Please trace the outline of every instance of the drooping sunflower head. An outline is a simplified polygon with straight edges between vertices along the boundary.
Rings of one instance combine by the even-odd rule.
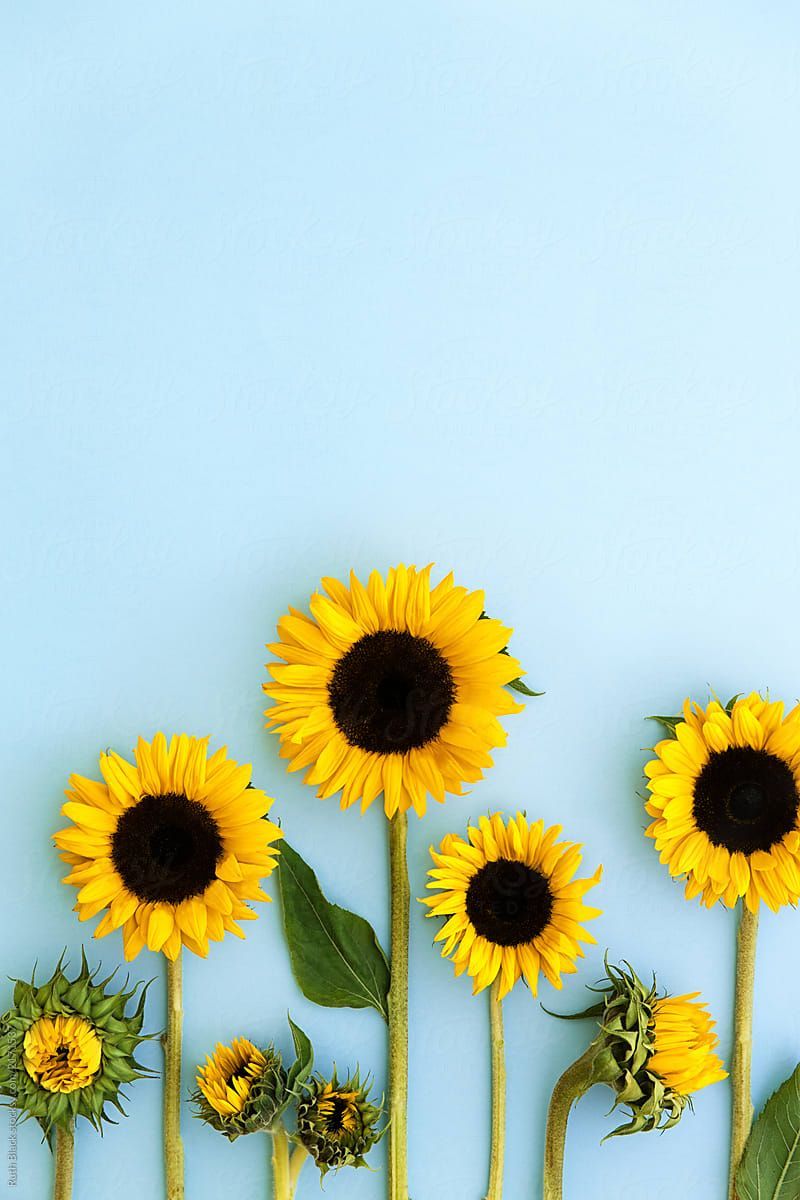
[[[718,1041],[708,1009],[697,1000],[698,993],[676,997],[657,994],[655,978],[651,986],[644,984],[629,965],[617,967],[606,964],[607,978],[599,989],[605,998],[582,1015],[599,1017],[600,1032],[593,1045],[591,1078],[586,1081],[586,1088],[595,1083],[606,1083],[615,1093],[614,1107],[623,1106],[629,1119],[607,1136],[670,1128],[678,1122],[695,1092],[728,1076],[716,1051]]]
[[[259,883],[274,870],[280,829],[265,818],[273,801],[250,784],[251,769],[228,758],[225,748],[208,755],[208,739],[176,735],[169,742],[158,732],[151,743],[139,739],[133,764],[111,751],[100,756],[101,783],[73,774],[62,812],[73,824],[55,834],[54,841],[71,869],[64,882],[78,887],[76,909],[82,922],[107,909],[95,932],[97,938],[121,927],[126,960],[134,958],[145,945],[175,960],[182,945],[205,958],[210,940],[219,942],[227,931],[243,937],[239,921],[256,918],[247,900],[269,900]]]
[[[673,877],[686,877],[686,898],[700,897],[708,908],[720,901],[731,907],[742,897],[750,910],[756,912],[762,899],[773,911],[800,898],[800,706],[784,715],[784,705],[752,693],[723,705],[715,699],[705,709],[687,699],[681,717],[659,719],[670,735],[655,746],[656,757],[645,766],[650,794],[645,807],[653,820],[647,831]]]
[[[561,974],[575,972],[577,958],[584,956],[580,944],[596,942],[580,922],[599,916],[599,910],[584,905],[583,896],[601,879],[602,867],[589,878],[574,879],[582,858],[578,844],[557,841],[561,826],[545,829],[543,821],[531,823],[520,813],[505,824],[500,814],[480,818],[478,826],[469,828],[467,840],[452,834],[445,837],[438,852],[431,848],[433,862],[428,887],[438,893],[421,901],[429,907],[428,916],[447,918],[434,940],[443,943],[442,955],[453,959],[456,976],[466,971],[473,980],[475,994],[499,979],[501,999],[522,976],[536,996],[540,971],[554,987],[561,988]]]
[[[0,1018],[0,1094],[9,1097],[17,1109],[38,1121],[47,1136],[54,1126],[65,1126],[78,1117],[85,1117],[97,1130],[108,1117],[105,1106],[110,1103],[123,1113],[121,1087],[150,1073],[135,1060],[136,1047],[145,1039],[142,1035],[145,991],[141,989],[135,1010],[126,1012],[140,987],[115,993],[108,987],[113,976],[99,982],[83,956],[81,973],[70,981],[60,961],[48,982],[15,980],[13,1007]]]
[[[422,816],[429,794],[441,803],[447,793],[462,794],[463,784],[475,782],[492,762],[490,751],[505,744],[505,733],[497,718],[521,709],[506,689],[523,674],[519,663],[505,652],[511,630],[484,615],[484,595],[455,585],[451,574],[432,588],[429,568],[400,566],[389,571],[386,580],[373,570],[366,588],[351,571],[349,587],[328,577],[322,581],[327,595],[316,594],[310,599],[311,618],[292,608],[277,624],[280,641],[268,647],[283,663],[268,665],[274,680],[263,688],[275,703],[266,713],[268,724],[279,733],[282,756],[289,760],[289,771],[307,769],[306,782],[316,785],[321,798],[340,792],[343,809],[360,800],[362,811],[383,793],[386,816],[413,809]]]
[[[384,1131],[379,1126],[383,1107],[374,1105],[369,1100],[369,1080],[362,1082],[358,1071],[340,1084],[335,1070],[330,1080],[315,1075],[306,1086],[306,1092],[299,1102],[297,1113],[297,1137],[313,1157],[323,1177],[330,1170],[336,1170],[344,1166],[366,1167],[365,1156],[380,1139]]]
[[[232,1141],[243,1134],[270,1129],[287,1102],[287,1075],[282,1065],[281,1055],[271,1045],[263,1051],[246,1038],[240,1037],[233,1040],[230,1046],[217,1043],[214,1054],[208,1056],[196,1076],[197,1088],[192,1097],[197,1110],[196,1115]]]

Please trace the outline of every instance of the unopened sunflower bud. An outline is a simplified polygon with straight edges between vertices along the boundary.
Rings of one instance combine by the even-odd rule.
[[[192,1096],[199,1117],[232,1141],[244,1134],[271,1130],[290,1099],[286,1072],[283,1067],[280,1053],[271,1045],[263,1051],[246,1038],[235,1038],[229,1047],[218,1043],[213,1055],[207,1056],[196,1077],[198,1087]]]
[[[104,1107],[109,1103],[124,1115],[121,1086],[150,1074],[134,1057],[137,1047],[146,1037],[141,1034],[146,987],[141,990],[134,1011],[126,1015],[126,1010],[139,989],[138,984],[128,991],[106,991],[114,975],[99,982],[82,954],[82,970],[75,980],[68,979],[61,960],[46,984],[15,980],[13,1007],[0,1018],[0,1095],[6,1096],[23,1115],[37,1120],[48,1138],[55,1127],[68,1128],[77,1117],[83,1116],[99,1131],[104,1120],[110,1121]]]
[[[316,1075],[307,1083],[305,1096],[299,1102],[297,1112],[297,1138],[314,1159],[323,1177],[330,1170],[336,1170],[344,1166],[361,1167],[366,1166],[365,1156],[382,1137],[384,1130],[378,1128],[382,1113],[382,1107],[373,1105],[368,1098],[370,1080],[361,1081],[359,1071],[340,1084],[335,1071],[330,1081]]]

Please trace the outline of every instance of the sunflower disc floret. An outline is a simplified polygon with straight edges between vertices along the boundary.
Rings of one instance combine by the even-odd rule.
[[[383,1110],[369,1101],[370,1080],[362,1082],[358,1071],[340,1083],[335,1070],[331,1079],[316,1075],[308,1083],[297,1109],[297,1138],[314,1159],[323,1177],[330,1170],[337,1170],[344,1166],[359,1167],[366,1166],[365,1156],[380,1139],[384,1132],[379,1126]]]
[[[146,989],[139,986],[116,992],[109,988],[113,975],[99,981],[83,954],[80,975],[70,980],[61,961],[47,982],[15,980],[12,1008],[0,1018],[0,1091],[21,1113],[38,1121],[47,1137],[56,1126],[67,1127],[78,1117],[85,1117],[98,1131],[110,1119],[105,1106],[111,1105],[124,1115],[122,1086],[151,1074],[134,1058],[137,1047],[147,1036],[141,1034]],[[138,1000],[132,1012],[126,1011],[138,992]]]

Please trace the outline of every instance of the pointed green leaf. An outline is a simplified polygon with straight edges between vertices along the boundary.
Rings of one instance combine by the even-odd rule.
[[[295,1048],[296,1060],[288,1072],[288,1079],[287,1090],[292,1093],[296,1093],[308,1079],[313,1068],[314,1055],[312,1045],[306,1034],[292,1020],[289,1015],[288,1019]]]
[[[519,677],[517,679],[510,681],[506,686],[528,697],[542,697],[545,693],[531,690]]]
[[[676,729],[677,725],[682,724],[684,719],[683,716],[652,715],[645,718],[646,720],[653,721],[661,725],[669,737],[677,738]]]
[[[329,902],[323,894],[313,871],[286,841],[282,841],[278,871],[284,924],[293,972],[304,995],[315,1003],[328,1007],[374,1008],[388,1021],[389,965],[371,925],[363,918]]]
[[[783,1083],[766,1103],[750,1134],[736,1178],[736,1191],[738,1200],[796,1200],[800,1193],[800,1064],[792,1076]]]

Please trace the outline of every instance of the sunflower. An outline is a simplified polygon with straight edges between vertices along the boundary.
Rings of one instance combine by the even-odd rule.
[[[113,975],[99,981],[83,954],[81,972],[70,979],[61,960],[47,982],[15,980],[13,1007],[0,1017],[0,1091],[23,1115],[36,1119],[48,1137],[54,1128],[69,1129],[77,1117],[84,1117],[99,1131],[104,1121],[112,1121],[106,1110],[109,1104],[122,1112],[123,1086],[151,1074],[136,1061],[135,1052],[146,1036],[141,1033],[144,1017],[145,990],[137,985],[127,991],[115,992],[109,988]],[[138,991],[138,1000],[132,1012],[128,1010]]]
[[[177,735],[169,742],[158,732],[151,743],[139,739],[133,764],[113,752],[100,754],[101,783],[73,774],[62,812],[73,824],[55,834],[54,841],[71,869],[64,882],[78,887],[76,910],[83,922],[107,909],[94,934],[99,938],[121,927],[126,960],[134,959],[144,946],[176,961],[182,944],[198,955],[207,956],[209,940],[220,941],[226,931],[244,937],[238,921],[256,918],[247,900],[269,900],[258,884],[275,866],[280,829],[264,818],[273,803],[261,790],[250,787],[251,768],[228,759],[225,747],[208,756],[208,739]]]
[[[428,887],[441,893],[422,900],[429,908],[428,916],[448,918],[434,940],[443,942],[442,957],[452,956],[457,976],[466,971],[474,982],[474,994],[498,980],[498,999],[502,999],[523,975],[536,996],[540,971],[556,989],[561,987],[561,974],[576,971],[576,958],[584,956],[580,943],[594,944],[595,940],[579,922],[601,915],[599,910],[584,905],[583,896],[601,879],[601,866],[591,878],[574,879],[582,858],[578,844],[557,841],[561,826],[545,829],[542,820],[530,825],[522,812],[505,824],[500,814],[480,818],[478,826],[468,829],[468,840],[452,834],[445,836],[438,853],[431,847],[433,863]]]
[[[235,1038],[230,1047],[217,1043],[214,1056],[207,1056],[205,1065],[198,1071],[197,1082],[199,1090],[216,1113],[222,1116],[230,1116],[241,1112],[252,1090],[253,1082],[263,1074],[267,1061],[262,1051],[246,1038]]]
[[[675,997],[666,996],[654,1002],[652,1012],[652,1032],[654,1048],[648,1062],[648,1069],[662,1080],[666,1087],[685,1097],[727,1077],[720,1058],[715,1052],[719,1040],[714,1031],[715,1025],[705,1005],[697,1000],[699,992]]]
[[[263,688],[275,703],[265,714],[281,739],[281,755],[289,761],[289,771],[307,769],[306,782],[316,785],[321,799],[340,791],[343,809],[360,800],[363,811],[382,793],[387,817],[410,810],[424,815],[428,794],[442,803],[447,793],[462,795],[463,784],[476,782],[492,763],[490,751],[505,744],[506,736],[497,718],[521,710],[506,689],[523,674],[519,663],[504,652],[512,630],[484,615],[484,593],[455,586],[452,574],[431,588],[430,567],[399,566],[389,571],[386,580],[373,570],[366,588],[351,571],[349,586],[328,577],[321,582],[327,595],[315,594],[310,601],[311,618],[292,608],[278,623],[279,642],[268,647],[283,663],[268,665],[274,680]]]
[[[686,878],[686,899],[699,896],[708,908],[720,901],[731,907],[743,896],[748,909],[755,915],[762,900],[774,911],[800,900],[800,705],[785,715],[782,702],[766,700],[755,692],[724,705],[713,699],[705,709],[688,699],[684,702],[682,718],[660,718],[672,735],[655,745],[656,757],[645,768],[650,793],[645,808],[654,819],[646,831],[673,876]]]
[[[331,1079],[315,1076],[306,1085],[306,1093],[299,1103],[297,1113],[297,1138],[314,1159],[323,1178],[329,1170],[337,1170],[343,1166],[366,1167],[365,1155],[381,1138],[385,1129],[378,1128],[383,1109],[369,1102],[369,1081],[362,1082],[358,1071],[340,1083],[335,1070]]]

